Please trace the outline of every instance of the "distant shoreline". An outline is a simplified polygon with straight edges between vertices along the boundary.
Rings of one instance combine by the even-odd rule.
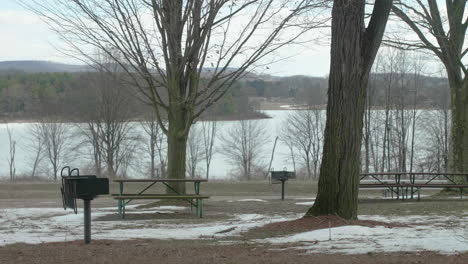
[[[303,110],[307,110],[307,106],[291,105],[282,104],[277,107],[270,107],[262,108],[255,112],[246,114],[244,113],[240,114],[236,114],[224,116],[218,116],[211,118],[201,118],[196,121],[229,121],[252,120],[270,119],[273,118],[262,111],[288,111]],[[0,124],[19,123],[36,123],[40,121],[39,119],[8,118],[0,118]],[[85,120],[77,120],[70,119],[68,120],[60,120],[57,122],[68,123],[81,123],[88,122]],[[444,110],[444,109],[432,107],[426,107],[422,108],[420,107],[415,110],[424,110],[429,111],[440,110]],[[311,109],[326,111],[326,105],[316,105]],[[143,119],[136,118],[129,121],[132,122],[142,122],[147,120]],[[382,111],[387,110],[383,107],[372,107],[371,110],[380,110]],[[400,110],[402,109],[391,108],[390,111]],[[411,108],[406,108],[403,110],[414,110]],[[452,109],[445,109],[449,111]]]
[[[255,113],[241,114],[237,114],[226,116],[220,116],[212,118],[201,118],[196,121],[230,121],[251,120],[270,119],[272,117],[262,112],[253,112]],[[0,124],[11,124],[32,123],[36,123],[41,121],[38,119],[31,119],[13,118],[9,119],[5,118],[0,119]],[[67,120],[57,120],[57,122],[66,123],[84,123],[88,121],[84,120],[80,120],[69,119]],[[143,119],[135,118],[128,121],[130,122],[143,122],[148,120]]]

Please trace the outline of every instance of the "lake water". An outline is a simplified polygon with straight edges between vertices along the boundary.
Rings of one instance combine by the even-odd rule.
[[[6,126],[8,126],[12,134],[13,138],[17,142],[16,159],[16,174],[21,176],[24,175],[29,175],[32,167],[33,154],[28,146],[30,144],[28,132],[32,123],[12,123],[8,124],[0,124],[0,177],[8,179],[9,171],[7,159],[9,151],[9,144]],[[267,139],[260,156],[262,161],[263,168],[266,169],[269,163],[276,136],[279,136],[279,130],[287,116],[292,111],[286,110],[279,110],[275,111],[265,111],[266,114],[272,117],[271,119],[256,120],[253,122],[260,122],[266,132],[261,136]],[[213,157],[210,172],[210,178],[221,179],[227,179],[237,176],[238,169],[221,154],[217,152]],[[272,168],[279,170],[285,169],[292,170],[293,166],[289,158],[291,153],[282,140],[278,140],[272,165]],[[68,149],[61,166],[67,165],[74,167],[84,168],[89,165],[90,159],[82,155],[78,155],[73,151]],[[218,135],[225,133],[239,121],[220,121],[218,124]],[[142,178],[147,177],[142,169],[134,168],[129,171],[130,177]],[[138,159],[140,162],[137,167],[145,167],[149,163],[147,156],[143,153],[138,153]],[[421,135],[422,132],[418,132],[416,145],[425,145],[428,139],[427,135]],[[201,161],[199,174],[204,177],[204,161]],[[218,138],[215,142],[215,149],[219,149],[223,143]],[[43,174],[50,174],[46,166],[47,160],[44,159]],[[75,138],[70,146],[76,145],[79,140]],[[428,110],[421,110],[419,114],[430,113]],[[76,127],[72,124],[68,124],[70,131]],[[322,117],[326,111],[322,111]],[[382,111],[376,110],[377,114]],[[422,127],[423,123],[417,126]],[[142,131],[140,128],[135,131]],[[199,126],[200,124],[194,125]]]

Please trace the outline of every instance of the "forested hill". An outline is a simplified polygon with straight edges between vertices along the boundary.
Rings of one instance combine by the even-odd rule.
[[[0,72],[11,72],[34,73],[57,72],[77,72],[92,71],[91,67],[84,65],[75,65],[59,63],[46,61],[0,61]]]
[[[100,85],[100,75],[86,66],[70,65],[40,61],[20,62],[0,62],[0,114],[5,119],[29,119],[38,118],[48,113],[60,114],[64,119],[86,119],[84,113],[96,107],[95,94]],[[207,112],[211,117],[224,119],[241,118],[248,116],[252,117],[255,110],[261,109],[269,103],[307,105],[326,105],[326,98],[327,78],[302,76],[278,77],[274,76],[249,74],[244,78],[236,82],[228,93],[215,105]],[[447,80],[443,78],[396,74],[379,73],[370,75],[369,88],[370,104],[377,108],[389,107],[408,108],[414,106],[421,108],[437,108],[446,107],[448,101]],[[112,88],[126,91],[120,96],[126,96],[128,103],[132,108],[130,118],[138,118],[149,109],[141,104],[128,87],[117,85]]]

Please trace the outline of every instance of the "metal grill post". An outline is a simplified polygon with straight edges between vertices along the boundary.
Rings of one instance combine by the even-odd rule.
[[[85,244],[89,244],[91,241],[91,205],[90,201],[92,200],[85,199],[84,202],[84,240]]]
[[[285,180],[283,180],[285,179],[281,180],[282,189],[282,193],[281,197],[282,201],[284,201],[284,197],[285,185]]]

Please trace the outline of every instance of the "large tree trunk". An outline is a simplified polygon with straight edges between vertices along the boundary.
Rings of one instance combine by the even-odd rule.
[[[189,129],[191,122],[188,122],[188,113],[183,106],[174,106],[169,113],[168,121],[169,125],[167,134],[168,146],[168,168],[167,170],[168,178],[177,179],[184,179],[186,170],[186,148],[188,139]],[[173,193],[175,191],[182,194],[185,193],[185,183],[170,183],[171,188],[167,188],[167,193]],[[175,190],[171,190],[172,187]]]
[[[357,202],[359,186],[359,180],[363,119],[366,96],[366,89],[369,72],[382,38],[392,1],[376,1],[369,26],[366,30],[364,21],[365,1],[361,0],[336,0],[332,12],[332,40],[326,127],[322,161],[320,173],[318,194],[314,206],[307,212],[306,216],[315,215],[326,215],[331,214],[340,216],[347,219],[357,219]]]
[[[451,90],[451,107],[452,113],[451,117],[452,121],[451,138],[451,147],[450,167],[453,172],[466,172],[468,169],[468,101],[468,81],[458,81],[449,75],[449,79]],[[465,183],[468,179],[464,179]]]

